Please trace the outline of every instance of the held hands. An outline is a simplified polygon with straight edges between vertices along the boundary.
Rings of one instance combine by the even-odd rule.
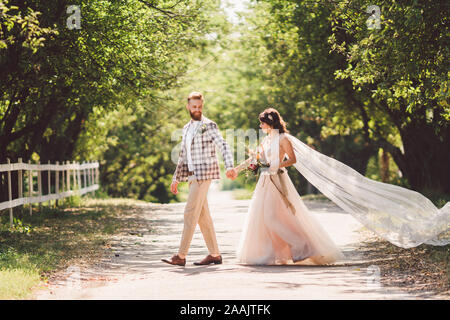
[[[236,179],[238,174],[236,169],[235,168],[231,168],[226,171],[226,174],[227,178],[234,180]]]
[[[176,195],[178,192],[177,187],[178,183],[177,181],[173,181],[171,185],[171,192]]]

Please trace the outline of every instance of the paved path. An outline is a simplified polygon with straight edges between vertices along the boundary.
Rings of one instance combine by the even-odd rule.
[[[161,258],[166,258],[177,252],[183,224],[183,211],[185,203],[171,204],[148,204],[145,208],[144,216],[151,221],[157,232],[153,232],[144,226],[140,231],[144,235],[131,235],[118,238],[107,256],[102,262],[88,270],[80,270],[80,277],[75,272],[62,282],[52,284],[49,289],[37,293],[35,299],[277,299],[416,299],[404,292],[382,287],[371,287],[368,282],[374,274],[369,269],[357,266],[365,259],[353,250],[360,240],[361,235],[357,230],[363,226],[351,216],[332,204],[320,202],[305,202],[342,250],[348,259],[344,264],[332,266],[247,266],[237,264],[235,252],[250,200],[232,200],[231,192],[217,191],[217,184],[212,184],[208,196],[209,202],[224,263],[220,265],[196,266],[191,262],[201,259],[208,253],[199,229],[195,233],[185,267],[171,266],[160,261]]]

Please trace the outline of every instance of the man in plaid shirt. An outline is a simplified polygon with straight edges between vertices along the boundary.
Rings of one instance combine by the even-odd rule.
[[[237,173],[234,169],[233,155],[229,146],[222,137],[215,122],[202,115],[203,103],[203,95],[198,92],[192,92],[188,97],[188,102],[186,106],[192,118],[183,128],[181,147],[177,166],[172,179],[171,193],[178,194],[177,186],[179,182],[189,181],[189,194],[184,212],[184,226],[179,251],[169,259],[161,259],[166,263],[185,266],[186,256],[198,222],[210,254],[201,261],[193,263],[197,265],[220,264],[222,260],[218,247],[215,233],[207,202],[207,193],[212,180],[220,178],[219,166],[215,146],[219,147],[224,159],[227,177],[233,180],[237,177]]]

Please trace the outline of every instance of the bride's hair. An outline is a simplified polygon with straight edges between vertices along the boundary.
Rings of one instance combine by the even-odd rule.
[[[279,133],[289,133],[289,132],[286,128],[286,123],[283,119],[281,115],[279,113],[275,108],[266,108],[259,116],[259,120],[268,124],[275,129],[279,129]]]

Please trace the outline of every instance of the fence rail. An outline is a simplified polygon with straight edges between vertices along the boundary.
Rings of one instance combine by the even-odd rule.
[[[20,157],[17,163],[12,163],[7,158],[7,164],[0,164],[0,172],[7,172],[8,188],[8,200],[0,203],[0,210],[9,209],[10,217],[10,225],[13,226],[13,208],[25,204],[29,204],[30,216],[32,213],[32,208],[31,204],[54,200],[56,205],[59,199],[76,195],[82,195],[89,192],[93,192],[99,188],[99,162],[87,162],[79,163],[74,161],[61,164],[57,160],[56,164],[40,164],[31,164],[31,160],[27,163],[23,163]],[[11,171],[18,171],[17,180],[18,193],[18,198],[12,199],[12,186]],[[42,195],[42,171],[48,171],[47,178],[48,194]],[[26,173],[28,183],[25,183],[26,191],[29,195],[24,197],[24,173]],[[33,190],[35,175],[37,178],[37,191]],[[54,172],[55,180],[53,185],[51,183],[51,173]],[[52,193],[52,186],[55,191]]]

